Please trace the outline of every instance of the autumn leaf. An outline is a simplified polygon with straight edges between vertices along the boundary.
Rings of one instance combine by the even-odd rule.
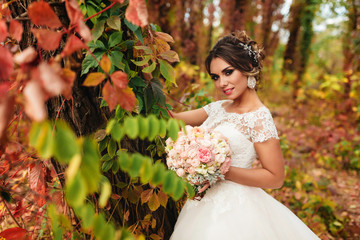
[[[14,64],[13,61],[13,57],[9,50],[4,47],[0,45],[0,82],[3,81],[8,80],[13,71]]]
[[[136,99],[136,97],[134,93],[131,89],[132,88],[127,87],[126,89],[118,89],[117,93],[118,95],[118,104],[124,109],[131,112],[133,109],[135,105]]]
[[[15,20],[11,20],[9,30],[10,35],[17,41],[20,42],[22,38],[23,28],[22,24],[19,21]]]
[[[124,109],[128,111],[132,111],[135,105],[136,99],[135,95],[132,90],[128,87],[125,89],[121,89],[116,86],[112,86],[108,81],[104,86],[102,93],[103,97],[108,104],[111,112],[116,106],[118,104]]]
[[[141,194],[141,203],[143,204],[149,201],[153,194],[153,189],[148,189],[144,191]]]
[[[175,62],[180,62],[179,56],[178,55],[175,51],[171,50],[170,50],[163,52],[158,55],[160,57],[165,60],[167,60],[167,61],[172,63]]]
[[[164,40],[164,41],[173,43],[175,42],[172,36],[166,33],[162,32],[155,32],[155,34],[157,37],[158,38]]]
[[[104,54],[101,59],[100,62],[100,66],[104,72],[109,73],[111,66],[111,62],[109,58],[106,54]]]
[[[168,196],[164,193],[160,191],[159,190],[158,195],[160,204],[161,204],[165,209],[168,201]]]
[[[158,53],[162,53],[170,50],[171,49],[169,44],[165,41],[161,39],[157,38],[155,38],[155,42],[156,48]]]
[[[88,87],[92,86],[96,86],[102,82],[106,77],[107,76],[103,73],[97,72],[93,73],[88,74],[83,84],[84,86],[88,86]]]
[[[25,113],[33,120],[38,121],[42,121],[46,119],[47,115],[44,102],[45,102],[45,96],[43,91],[39,82],[35,80],[30,80],[26,85],[23,91],[24,96],[26,101],[25,102]]]
[[[84,43],[84,42],[74,35],[71,35],[67,41],[63,50],[61,54],[64,58],[64,56],[68,56],[72,54],[74,52],[78,50],[86,48],[86,46]]]
[[[40,1],[38,2],[33,2],[28,8],[28,14],[32,22],[36,25],[41,25],[46,26],[50,28],[58,28],[62,26],[62,25],[59,19],[48,3],[44,1]]]
[[[148,25],[148,13],[145,0],[129,0],[129,4],[126,10],[125,16],[128,21],[136,25],[143,27],[147,25]]]
[[[31,46],[21,52],[14,55],[14,62],[19,65],[25,64],[33,62],[36,58],[37,57],[37,53],[35,49]]]
[[[115,88],[111,85],[109,81],[107,82],[106,82],[104,86],[102,91],[102,95],[104,99],[107,103],[109,107],[110,111],[111,111],[116,107],[117,103],[117,96]]]
[[[9,94],[10,84],[11,83],[6,82],[1,84],[0,85],[0,144],[2,141],[3,137],[6,130],[11,117],[14,111],[15,105],[15,96]]]
[[[160,206],[160,204],[159,199],[157,194],[153,194],[150,198],[148,204],[149,207],[151,211],[156,211]]]
[[[42,86],[50,96],[56,96],[61,94],[66,87],[66,85],[62,78],[58,75],[61,71],[61,66],[57,63],[56,62],[51,64],[51,65],[45,62],[41,62],[38,67],[38,71],[34,71],[33,74],[32,79],[37,78],[42,84]]]
[[[4,42],[8,35],[8,31],[6,23],[4,20],[0,19],[0,42]]]
[[[5,230],[1,232],[0,233],[0,237],[7,240],[24,240],[28,239],[27,236],[27,232],[25,229],[18,227],[14,227]]]
[[[42,163],[38,163],[34,163],[30,164],[28,171],[30,172],[28,173],[29,179],[29,188],[36,192],[39,197],[37,197],[37,203],[39,207],[41,207],[46,203],[45,196],[46,192],[47,194],[47,185],[45,179],[45,169]]]
[[[87,42],[91,41],[92,37],[90,29],[87,27],[83,20],[84,17],[82,13],[76,0],[66,0],[65,3],[67,13],[71,22],[71,24],[77,24],[76,29],[76,30],[85,41],[86,42]]]
[[[38,41],[38,45],[45,50],[50,50],[48,51],[55,50],[59,47],[59,46],[61,38],[62,38],[63,32],[56,32],[51,30],[45,29],[32,29],[31,31],[35,36]]]
[[[125,89],[127,87],[129,80],[128,82],[128,78],[127,74],[121,71],[117,71],[113,73],[112,73],[110,77],[112,81],[118,88]]]
[[[64,68],[63,67],[62,72],[60,75],[63,80],[66,84],[66,86],[64,90],[63,88],[62,94],[65,98],[69,100],[72,96],[72,90],[73,84],[76,78],[76,73],[70,69],[68,68]]]

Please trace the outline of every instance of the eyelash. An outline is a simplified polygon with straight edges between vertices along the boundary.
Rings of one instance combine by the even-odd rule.
[[[233,72],[235,70],[231,69],[229,71],[228,69],[225,73],[226,76],[230,76]],[[215,75],[214,75],[210,78],[213,78],[211,79],[215,81],[218,80],[219,77]]]

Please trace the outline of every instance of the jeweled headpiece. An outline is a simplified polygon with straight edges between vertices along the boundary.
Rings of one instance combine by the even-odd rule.
[[[260,51],[256,51],[252,49],[252,47],[248,45],[241,42],[238,45],[242,47],[243,47],[244,50],[248,51],[248,55],[252,58],[253,61],[258,62],[258,58],[260,57]]]

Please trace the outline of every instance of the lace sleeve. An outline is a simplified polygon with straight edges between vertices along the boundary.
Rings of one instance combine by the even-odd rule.
[[[278,135],[277,130],[270,112],[267,108],[266,111],[259,112],[259,113],[254,123],[254,126],[251,131],[251,138],[252,142],[264,142],[269,139],[272,138],[279,139]]]
[[[204,106],[203,108],[206,112],[209,117],[210,115],[210,114],[214,106],[214,103],[216,102],[211,102],[213,103],[210,103]]]

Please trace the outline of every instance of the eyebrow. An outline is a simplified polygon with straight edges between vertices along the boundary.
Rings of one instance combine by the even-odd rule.
[[[229,66],[228,66],[221,71],[223,73],[225,73],[228,69],[232,67],[230,64]],[[211,73],[208,75],[216,75],[218,74]]]

